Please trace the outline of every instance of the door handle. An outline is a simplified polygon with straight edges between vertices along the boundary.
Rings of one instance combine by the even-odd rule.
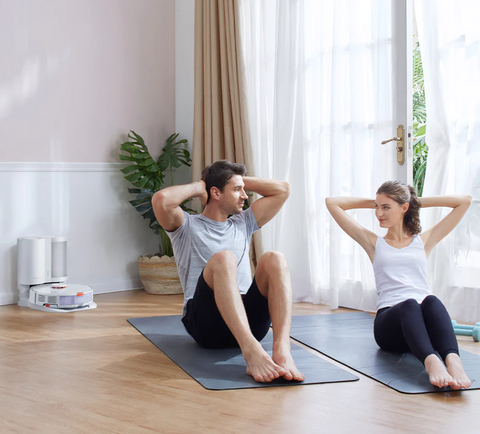
[[[397,162],[399,165],[403,165],[405,161],[405,156],[404,135],[404,129],[403,125],[398,125],[397,130],[397,137],[394,137],[388,140],[382,141],[381,144],[383,145],[392,141],[396,141],[397,143]]]
[[[393,138],[381,142],[382,145],[392,141],[401,141],[402,139],[397,137],[393,137]]]

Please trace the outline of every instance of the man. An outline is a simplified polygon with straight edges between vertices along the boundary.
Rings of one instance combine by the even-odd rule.
[[[259,260],[255,277],[252,283],[249,259],[249,247],[252,234],[275,216],[289,197],[289,184],[285,182],[244,176],[246,172],[245,165],[220,160],[205,168],[200,181],[185,185],[169,187],[159,191],[152,198],[153,208],[158,221],[171,238],[180,278],[185,295],[183,316],[182,320],[187,330],[199,345],[208,348],[220,348],[239,346],[247,364],[247,373],[258,382],[269,382],[281,376],[288,380],[304,381],[304,376],[297,369],[290,353],[290,332],[292,308],[291,283],[287,264],[283,255],[276,252],[266,252]],[[180,203],[197,196],[205,206],[203,214],[191,215],[180,209]],[[274,333],[272,357],[267,354],[259,342],[268,332],[271,323]],[[249,210],[243,211],[243,206],[248,197],[244,190],[256,192],[263,197],[253,203]]]

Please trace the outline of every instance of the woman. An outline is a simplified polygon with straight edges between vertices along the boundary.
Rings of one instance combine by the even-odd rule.
[[[426,281],[427,259],[434,246],[453,230],[469,208],[472,197],[459,195],[418,198],[414,189],[398,181],[384,182],[377,192],[375,200],[350,197],[334,197],[326,199],[326,204],[331,215],[345,232],[363,247],[373,264],[378,297],[376,318],[374,324],[374,334],[376,342],[382,349],[401,352],[410,351],[423,363],[431,383],[439,388],[449,386],[455,390],[471,387],[471,382],[465,373],[459,355],[458,346],[449,315],[439,299],[431,295]],[[381,227],[389,230],[383,238],[363,227],[344,211],[361,208],[374,208]],[[419,207],[436,207],[452,207],[451,212],[436,225],[422,233],[419,218]],[[435,350],[439,353],[445,363],[436,355]]]

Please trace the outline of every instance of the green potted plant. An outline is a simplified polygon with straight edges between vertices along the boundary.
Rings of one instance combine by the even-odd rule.
[[[413,54],[413,144],[413,185],[417,192],[418,196],[422,196],[425,178],[428,153],[429,148],[426,143],[426,124],[427,118],[423,68],[420,47],[418,42],[414,45]]]
[[[167,138],[165,147],[157,160],[153,159],[142,137],[131,130],[128,136],[130,140],[121,144],[121,150],[125,153],[119,153],[120,160],[132,163],[121,169],[126,180],[130,182],[135,188],[128,188],[129,193],[135,194],[135,199],[129,201],[142,216],[149,221],[149,226],[160,238],[159,253],[142,255],[138,259],[140,278],[146,292],[152,294],[177,294],[182,292],[172,248],[171,242],[164,229],[157,221],[152,206],[152,196],[158,190],[167,186],[173,185],[173,169],[183,165],[190,166],[191,160],[189,151],[181,147],[188,143],[186,139],[176,141],[179,134],[173,134]],[[180,205],[183,210],[194,213],[192,209],[186,207],[186,201]],[[170,171],[169,185],[165,185],[166,172]]]

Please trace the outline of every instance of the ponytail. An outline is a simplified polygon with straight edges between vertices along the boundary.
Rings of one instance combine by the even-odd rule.
[[[406,187],[408,187],[410,194],[409,208],[408,209],[404,216],[404,224],[406,229],[409,233],[413,235],[421,233],[422,229],[420,222],[420,218],[419,213],[421,205],[416,192],[414,188],[410,185]]]

